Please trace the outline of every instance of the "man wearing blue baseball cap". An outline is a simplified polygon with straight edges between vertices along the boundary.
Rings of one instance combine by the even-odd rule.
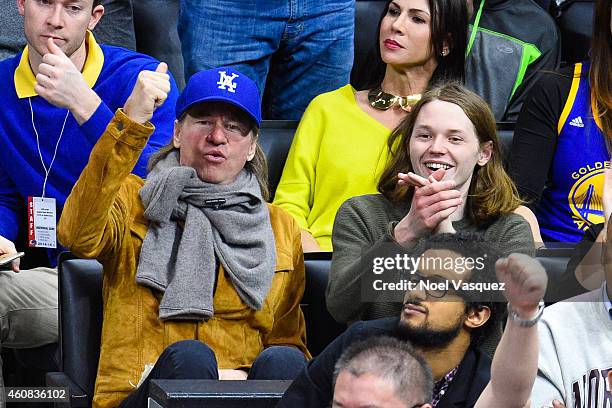
[[[299,228],[288,213],[264,201],[267,195],[265,157],[257,142],[261,111],[257,87],[251,79],[230,68],[217,68],[193,75],[176,103],[176,120],[172,142],[152,157],[146,182],[129,172],[154,129],[149,120],[165,98],[166,79],[162,77],[152,87],[135,87],[123,110],[119,110],[92,152],[90,160],[68,198],[59,226],[59,240],[77,256],[100,259],[104,266],[104,315],[100,356],[93,404],[98,407],[146,407],[149,379],[294,379],[309,356],[305,343],[305,323],[299,304],[304,291],[305,279]]]

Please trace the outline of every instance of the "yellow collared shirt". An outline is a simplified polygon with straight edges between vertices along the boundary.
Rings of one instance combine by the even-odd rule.
[[[88,30],[86,34],[87,57],[83,69],[82,74],[90,88],[93,88],[102,70],[104,62],[104,55],[102,50],[96,41],[92,33]],[[20,99],[38,95],[34,89],[36,84],[36,80],[29,63],[29,50],[27,45],[23,52],[18,66],[14,75],[14,82],[17,95]]]

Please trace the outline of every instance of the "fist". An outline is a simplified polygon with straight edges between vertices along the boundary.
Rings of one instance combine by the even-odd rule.
[[[141,71],[134,87],[124,106],[124,112],[129,118],[138,123],[144,124],[151,119],[155,110],[164,103],[171,89],[170,78],[167,72],[168,66],[162,61],[158,66],[155,71]]]
[[[497,275],[499,281],[505,283],[505,295],[512,308],[522,316],[528,316],[536,312],[539,302],[543,299],[546,289],[548,279],[545,270],[539,261],[527,255],[514,253],[505,258],[498,260],[495,266]]]

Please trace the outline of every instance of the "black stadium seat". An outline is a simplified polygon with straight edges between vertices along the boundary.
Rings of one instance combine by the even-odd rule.
[[[549,12],[551,7],[551,2],[552,4],[553,0],[534,0],[535,2],[536,3],[546,11]]]
[[[269,173],[268,177],[270,193],[270,198],[273,198],[277,186],[280,180],[289,149],[291,145],[298,121],[284,120],[263,120],[260,131],[259,142],[265,154],[268,164]]]
[[[47,385],[57,387],[69,387],[72,407],[90,407],[93,394],[99,356],[102,321],[102,266],[95,260],[74,259],[69,253],[61,254],[58,266],[59,290],[60,346],[60,372],[47,373]]]
[[[510,122],[497,122],[497,134],[499,142],[503,160],[504,167],[507,168],[507,164],[509,159],[509,155],[513,140],[514,130],[516,123]]]
[[[569,0],[561,1],[557,0],[560,6],[553,6],[552,14],[560,30],[562,51],[561,56],[562,63],[569,64],[579,62],[586,58],[590,45],[590,39],[592,35],[594,6],[595,0]]]
[[[385,0],[357,0],[355,4],[355,23],[354,46],[354,61],[351,76],[351,84],[358,89],[363,89],[363,78],[369,77],[369,63],[376,54],[376,40],[378,37],[377,27],[385,4]]]
[[[566,271],[571,256],[575,253],[573,246],[568,247],[558,246],[560,247],[539,248],[536,254],[537,259],[541,262],[547,273],[548,279],[547,292],[546,290],[545,299],[548,305],[574,295],[564,296],[561,291],[565,291],[569,288],[563,286],[568,273],[574,273]]]
[[[60,344],[60,372],[47,373],[47,386],[69,387],[71,403],[66,406],[79,407],[87,407],[91,405],[99,356],[102,321],[102,266],[95,260],[74,259],[68,252],[60,256],[59,269]],[[345,329],[344,325],[336,323],[326,309],[325,294],[331,261],[331,253],[305,254],[306,276],[306,287],[302,305],[306,319],[308,346],[314,356],[318,354]],[[538,251],[538,258],[545,266],[549,279],[558,279],[565,270],[571,251],[567,249],[546,249]],[[245,387],[245,393],[256,392]]]
[[[246,382],[238,380],[223,381],[209,380],[152,380],[150,383],[149,408],[198,408],[202,407],[209,408],[274,408],[292,381],[282,380],[250,380]]]
[[[260,131],[259,142],[265,154],[268,164],[269,173],[268,178],[270,191],[271,202],[281,177],[282,173],[293,138],[299,122],[298,121],[272,120],[263,120]],[[506,164],[508,159],[515,127],[516,123],[512,122],[497,122],[498,136],[504,164]]]
[[[71,407],[87,407],[91,405],[99,356],[102,321],[102,265],[94,260],[75,259],[68,252],[60,255],[59,266],[60,351],[60,372],[48,372],[46,381],[48,386],[59,387],[70,387]],[[317,354],[345,328],[332,319],[325,306],[325,292],[331,259],[331,254],[315,254],[306,256],[306,288],[303,301],[303,306],[307,324],[308,346],[313,354]]]
[[[327,310],[325,296],[331,264],[331,253],[320,252],[322,253],[305,253],[306,282],[306,287],[302,303],[307,329],[307,342],[308,348],[314,356],[319,354],[326,346],[345,330],[346,326],[336,322]]]

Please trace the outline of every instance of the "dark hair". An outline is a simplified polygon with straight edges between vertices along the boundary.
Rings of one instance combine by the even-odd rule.
[[[489,224],[501,215],[511,213],[521,204],[516,187],[504,169],[502,154],[497,136],[495,119],[488,104],[477,95],[458,83],[445,83],[426,92],[418,103],[413,107],[412,114],[408,115],[393,132],[388,141],[389,149],[393,152],[378,184],[378,191],[394,203],[410,201],[414,191],[413,187],[398,186],[398,173],[413,171],[409,151],[409,145],[413,129],[420,111],[429,102],[437,100],[453,103],[460,107],[474,126],[480,144],[492,142],[492,154],[490,159],[483,167],[475,166],[466,204],[466,216],[474,225],[481,226]]]
[[[612,80],[610,76],[610,66],[612,63],[612,36],[610,30],[612,0],[597,0],[595,4],[593,30],[591,45],[591,66],[589,74],[589,79],[595,105],[592,109],[594,116],[600,118],[603,132],[609,152],[612,152]]]
[[[93,0],[92,11],[93,9],[93,8],[97,7],[97,6],[102,4],[102,0]]]
[[[432,52],[436,55],[438,64],[429,82],[429,86],[433,86],[439,83],[447,81],[458,81],[463,82],[465,78],[465,56],[467,45],[467,28],[469,24],[466,0],[428,0],[432,18],[430,23],[432,44],[433,48]],[[392,0],[387,0],[383,12],[378,22],[376,40],[376,53],[370,60],[370,72],[361,78],[357,78],[355,85],[356,89],[372,89],[380,86],[385,75],[386,65],[382,59],[380,51],[380,27],[383,19],[387,13]],[[441,56],[444,40],[449,42],[449,54],[443,57]]]
[[[489,283],[493,284],[498,282],[495,270],[495,262],[503,256],[495,244],[500,243],[485,242],[483,235],[478,233],[462,232],[452,234],[446,233],[432,235],[424,241],[424,252],[432,249],[453,251],[463,257],[482,258],[483,268],[474,269],[464,281],[466,283]],[[505,305],[502,293],[490,291],[485,293],[475,291],[465,292],[458,291],[458,294],[464,299],[466,306],[466,312],[473,310],[479,310],[486,307],[490,310],[490,318],[481,326],[471,331],[471,342],[475,345],[480,345],[482,341],[492,336],[495,331],[499,328]]]
[[[258,141],[259,129],[253,121],[253,126],[251,130],[253,134],[253,140],[256,144],[256,149],[255,154],[252,160],[246,162],[244,168],[255,175],[261,191],[262,197],[265,201],[269,201],[270,198],[268,180],[268,168],[265,154]],[[147,168],[148,173],[161,160],[167,157],[169,153],[180,150],[175,147],[172,138],[170,142],[161,148],[150,157]],[[183,114],[177,122],[183,121],[187,114]]]
[[[333,381],[334,387],[338,376],[341,372],[346,371],[354,376],[360,376],[366,374],[373,374],[392,383],[394,387],[396,396],[408,406],[430,402],[432,397],[433,389],[433,379],[431,370],[425,360],[408,342],[386,336],[372,336],[360,341],[351,343],[343,352],[341,356],[335,364],[334,377]]]

